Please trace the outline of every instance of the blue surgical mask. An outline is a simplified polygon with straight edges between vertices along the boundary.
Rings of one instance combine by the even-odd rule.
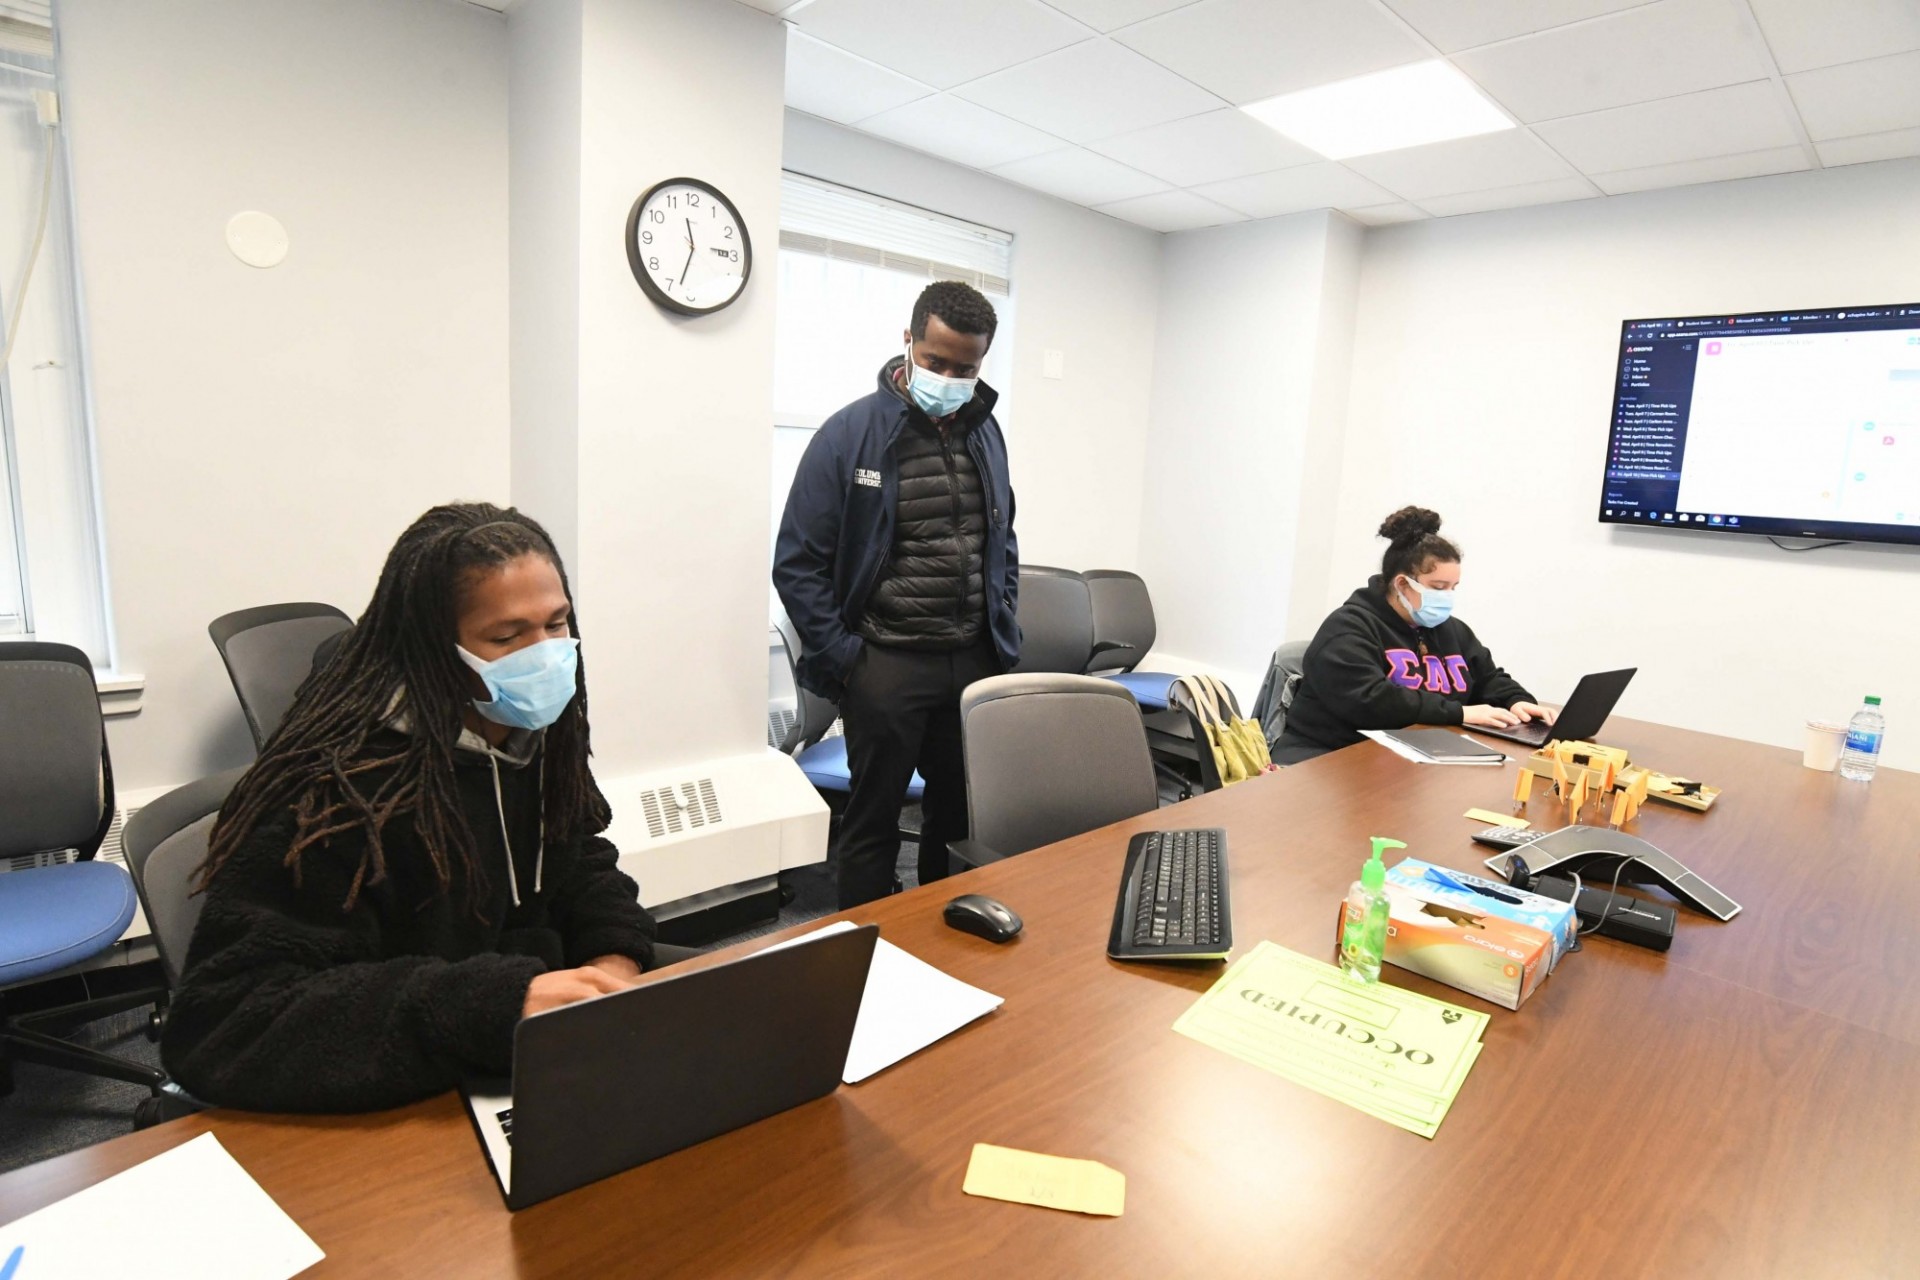
[[[973,400],[978,378],[951,378],[936,374],[919,366],[913,361],[911,343],[907,348],[908,391],[915,404],[930,418],[939,419],[953,414]]]
[[[456,645],[457,651],[463,662],[480,676],[492,697],[489,701],[474,699],[474,708],[486,719],[505,726],[540,731],[555,722],[573,699],[577,685],[577,638],[553,638],[522,648],[489,663]]]
[[[1436,627],[1448,620],[1452,613],[1455,592],[1415,584],[1420,592],[1421,603],[1417,608],[1403,593],[1400,600],[1408,609],[1416,625],[1430,629]]]

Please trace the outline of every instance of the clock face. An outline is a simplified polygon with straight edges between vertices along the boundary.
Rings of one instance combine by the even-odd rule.
[[[627,222],[626,247],[630,265],[640,286],[658,305],[682,314],[697,315],[719,311],[739,297],[751,272],[752,258],[747,228],[732,203],[713,186],[692,178],[674,178],[655,185],[635,202]]]

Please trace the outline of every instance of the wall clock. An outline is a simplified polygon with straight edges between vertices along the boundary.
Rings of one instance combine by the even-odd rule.
[[[696,179],[681,177],[659,182],[635,200],[626,223],[626,251],[633,274],[644,292],[660,307],[684,315],[706,315],[723,309],[741,296],[752,269],[752,252],[747,227],[733,203],[714,186]]]

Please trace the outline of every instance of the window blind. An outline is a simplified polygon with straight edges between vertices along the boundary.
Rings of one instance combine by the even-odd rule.
[[[792,172],[783,173],[780,242],[782,249],[868,265],[924,278],[961,280],[989,295],[1009,295],[1011,234]]]

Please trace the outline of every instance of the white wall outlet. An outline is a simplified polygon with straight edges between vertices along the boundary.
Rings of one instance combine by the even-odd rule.
[[[1062,379],[1064,375],[1064,353],[1056,349],[1045,349],[1043,353],[1043,376],[1048,379]]]

